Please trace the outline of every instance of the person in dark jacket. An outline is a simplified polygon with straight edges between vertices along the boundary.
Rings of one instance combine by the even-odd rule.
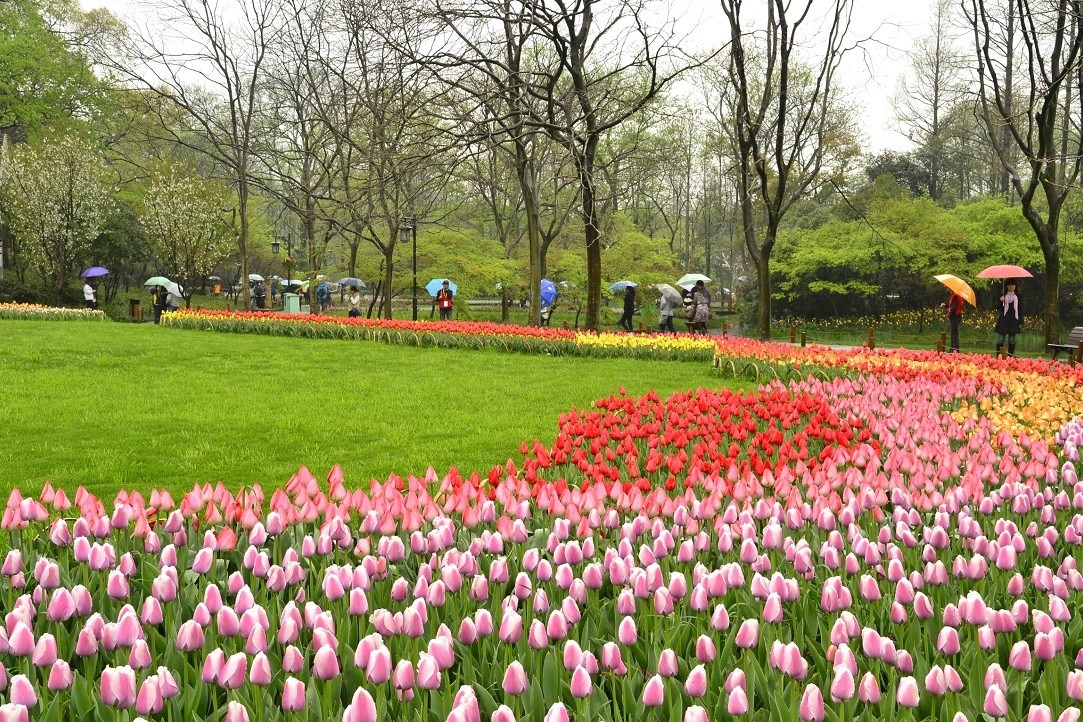
[[[1017,284],[1014,279],[1005,280],[1004,291],[1000,299],[1001,304],[995,329],[998,335],[996,357],[1001,355],[1005,341],[1008,343],[1007,352],[1009,356],[1014,356],[1016,347],[1016,335],[1019,333],[1023,317],[1019,297],[1016,292]]]
[[[628,331],[633,331],[633,326],[632,321],[635,310],[635,288],[629,285],[625,290],[623,304],[623,314],[618,323],[618,325]]]
[[[950,351],[953,353],[958,353],[960,349],[959,334],[963,313],[964,298],[958,294],[952,291],[945,303],[940,306],[947,309],[947,316],[950,328],[951,340]]]

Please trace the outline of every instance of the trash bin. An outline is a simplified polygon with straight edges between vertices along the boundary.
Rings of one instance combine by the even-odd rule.
[[[287,314],[301,314],[300,303],[300,298],[299,294],[293,293],[283,293],[283,312]]]
[[[143,317],[140,304],[141,300],[137,298],[129,298],[129,314],[131,318],[137,321],[142,321]]]

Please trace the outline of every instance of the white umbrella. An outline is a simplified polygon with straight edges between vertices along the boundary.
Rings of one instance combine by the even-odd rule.
[[[698,281],[702,281],[706,283],[711,282],[712,279],[703,274],[693,273],[688,273],[681,277],[677,282],[677,284],[682,286],[686,284],[694,284]]]
[[[655,284],[655,288],[663,295],[672,301],[676,304],[680,304],[683,303],[683,298],[680,292],[669,284]]]
[[[248,280],[257,282],[261,282],[265,281],[264,277],[258,274],[252,273],[248,275]]]

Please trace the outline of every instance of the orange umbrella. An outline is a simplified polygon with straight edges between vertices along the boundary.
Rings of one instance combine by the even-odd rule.
[[[940,274],[933,277],[972,305],[976,307],[976,294],[966,281],[951,274]]]

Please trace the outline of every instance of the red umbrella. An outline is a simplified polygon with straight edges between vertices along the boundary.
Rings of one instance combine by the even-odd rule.
[[[1019,278],[1029,278],[1034,276],[1030,272],[1020,266],[1012,265],[995,265],[987,268],[977,274],[977,278],[992,279]]]

